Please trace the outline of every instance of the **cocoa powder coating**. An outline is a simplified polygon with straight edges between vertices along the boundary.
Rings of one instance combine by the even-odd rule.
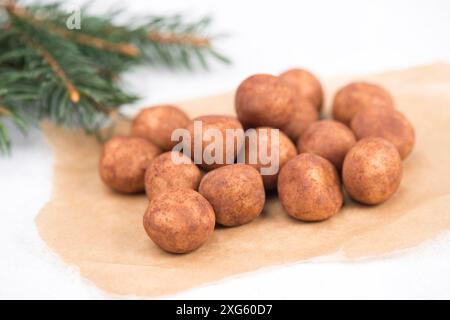
[[[213,170],[228,164],[234,163],[237,153],[240,149],[244,141],[244,134],[242,125],[235,117],[218,115],[206,115],[195,118],[191,121],[186,128],[189,131],[191,139],[191,156],[193,160],[195,155],[194,153],[195,141],[201,141],[202,148],[202,162],[197,164],[203,169],[207,171]],[[206,159],[203,156],[204,155],[203,151],[207,148],[212,149],[211,154],[215,157],[216,148],[216,144],[218,147],[221,142],[222,154],[222,163],[207,163]],[[210,138],[207,137],[207,131],[210,129],[214,129],[219,131],[222,137],[222,141],[216,141],[214,137]],[[194,125],[194,121],[201,121],[202,127],[202,135],[195,138]],[[236,134],[233,138],[233,143],[226,144],[226,137],[227,129],[234,130]],[[227,154],[231,156],[230,163],[227,160]]]
[[[211,171],[204,176],[200,184],[199,191],[213,206],[216,216],[216,222],[225,226],[238,226],[250,222],[259,216],[263,209],[265,201],[265,192],[262,178],[258,171],[249,165],[241,164],[236,164],[227,166]]]
[[[334,166],[327,160],[317,155],[308,153],[304,153],[297,156],[286,163],[281,170],[278,181],[278,192],[281,203],[286,212],[291,216],[297,219],[305,221],[321,221],[329,218],[338,212],[343,204],[343,196],[341,184],[338,174]]]
[[[143,109],[133,120],[131,131],[131,135],[141,137],[147,139],[165,151],[172,149],[178,142],[171,140],[172,132],[176,129],[185,127],[189,122],[189,117],[180,109],[172,105],[161,105]]]
[[[185,188],[197,190],[202,176],[198,167],[194,164],[190,158],[179,152],[169,151],[158,156],[152,161],[146,171],[145,178],[145,188],[147,196],[150,200],[154,198],[161,193],[172,188]],[[172,158],[174,156],[179,157],[181,163],[174,162]]]
[[[351,122],[351,127],[357,138],[360,139],[368,137],[380,137],[385,139],[392,143],[398,150],[402,159],[405,159],[411,152],[415,143],[415,132],[413,126],[403,114],[395,110],[382,108],[371,107],[358,111]]]
[[[291,69],[282,73],[279,77],[284,81],[292,85],[295,90],[298,97],[306,99],[310,101],[319,113],[321,111],[323,103],[323,91],[322,86],[319,80],[310,72],[306,70],[302,69]]]
[[[375,137],[361,139],[347,154],[344,161],[342,174],[344,185],[350,197],[362,203],[372,205],[382,203],[391,197],[397,190],[400,184],[402,176],[402,162],[399,153],[393,144],[384,139]]]
[[[248,77],[240,84],[235,95],[235,107],[238,118],[246,128],[264,126],[279,128],[287,124],[294,109],[295,90],[289,85],[277,77],[267,74],[259,74]]]
[[[206,242],[211,236],[214,230],[215,222],[215,217],[214,210],[206,199],[196,191],[189,189],[178,188],[165,191],[153,199],[150,203],[143,219],[143,225],[148,235],[152,240],[156,244],[164,250],[173,253],[185,253],[190,252],[198,248]]]
[[[355,82],[347,85],[338,91],[334,98],[332,113],[335,120],[342,122],[347,125],[349,125],[354,115],[361,109],[372,106],[382,108],[387,108],[394,109],[394,102],[390,94],[382,87],[374,84],[363,82]]]
[[[328,160],[339,170],[341,169],[346,154],[353,146],[356,142],[353,132],[346,126],[339,122],[331,120],[321,120],[309,126],[298,141],[297,146],[299,153],[312,153],[320,156]]]
[[[134,193],[144,191],[144,177],[146,169],[154,158],[161,153],[160,149],[146,139],[135,137],[117,136],[110,139],[103,147],[102,153],[100,157],[99,166],[100,177],[105,184],[117,191],[125,193]]]
[[[319,113],[312,103],[308,100],[304,98],[297,98],[293,101],[295,101],[293,113],[291,115],[290,119],[286,125],[282,127],[283,132],[287,134],[291,139],[292,141],[296,142],[299,138],[311,124],[319,120]]]
[[[273,152],[277,151],[278,155],[278,168],[280,169],[291,159],[297,155],[297,151],[295,146],[289,138],[281,131],[279,131],[279,139],[273,143],[273,148],[272,145],[272,136],[271,131],[277,129],[266,127],[260,127],[255,129],[256,133],[256,144],[251,144],[248,137],[246,137],[245,151],[245,163],[250,165],[259,171],[265,167],[270,167],[273,163],[264,164],[260,156],[260,153],[267,154],[268,158],[271,158]],[[270,190],[276,188],[279,170],[277,173],[268,175],[262,175],[263,180],[266,190]],[[261,150],[265,146],[267,150]],[[253,159],[257,159],[254,164]]]

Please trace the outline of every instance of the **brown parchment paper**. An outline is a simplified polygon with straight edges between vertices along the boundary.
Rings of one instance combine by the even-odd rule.
[[[100,147],[95,138],[73,130],[65,130],[45,124],[45,133],[54,150],[55,158],[53,195],[36,219],[39,233],[48,245],[67,263],[79,267],[81,275],[107,292],[121,295],[156,296],[166,295],[263,267],[288,263],[339,252],[343,260],[378,256],[414,246],[450,228],[450,64],[436,64],[401,71],[389,72],[381,75],[324,81],[328,106],[337,87],[352,79],[375,81],[387,87],[394,95],[398,108],[408,116],[416,128],[417,140],[414,152],[404,163],[404,176],[400,189],[392,199],[379,206],[367,207],[356,204],[347,199],[345,207],[332,219],[319,223],[305,223],[293,220],[285,214],[276,198],[269,199],[262,215],[252,223],[236,228],[217,228],[211,240],[198,250],[190,254],[180,255],[167,254],[156,247],[146,235],[142,225],[142,217],[147,205],[145,195],[127,196],[112,192],[101,183],[96,170]],[[192,116],[207,113],[233,114],[233,92],[180,104]]]

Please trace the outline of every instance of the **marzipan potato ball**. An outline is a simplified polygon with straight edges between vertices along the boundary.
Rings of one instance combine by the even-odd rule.
[[[362,203],[372,205],[378,204],[390,198],[396,191],[400,184],[402,176],[402,162],[399,153],[393,144],[382,138],[371,137],[360,140],[347,154],[344,161],[342,174],[344,185],[350,197]]]
[[[315,122],[319,120],[319,113],[310,101],[304,98],[295,98],[294,110],[289,121],[282,129],[293,141],[297,141],[298,139],[308,126]]]
[[[226,163],[227,158],[226,157],[227,153],[233,156],[233,163],[237,153],[240,149],[244,140],[243,135],[243,128],[240,122],[235,117],[219,115],[207,115],[194,118],[187,127],[190,133],[191,139],[191,156],[194,160],[194,145],[196,137],[194,135],[194,121],[202,121],[202,128],[203,136],[197,138],[202,138],[202,156],[203,154],[203,150],[212,148],[211,154],[215,155],[215,148],[216,142],[214,138],[207,140],[205,134],[208,129],[218,129],[222,134],[222,147],[223,153],[222,157],[223,163],[216,163],[208,164],[203,157],[202,159],[202,163],[198,165],[205,170],[209,171],[231,163]],[[226,129],[241,130],[242,136],[240,140],[235,135],[233,145],[229,144],[226,144]]]
[[[272,136],[271,131],[276,129],[268,127],[260,127],[255,129],[256,131],[256,144],[251,144],[248,137],[246,137],[245,152],[245,163],[250,165],[257,169],[260,173],[261,168],[266,167],[270,167],[273,163],[264,164],[259,156],[261,147],[264,146],[268,149],[262,150],[263,154],[267,154],[269,159],[272,154]],[[288,137],[281,131],[279,131],[279,142],[274,144],[274,148],[277,148],[279,153],[278,164],[279,169],[280,169],[291,159],[297,155],[296,147]],[[278,173],[269,175],[265,174],[262,175],[265,189],[270,190],[276,188],[279,170]],[[253,162],[255,158],[257,162]]]
[[[100,176],[104,183],[117,191],[125,193],[134,193],[144,191],[144,177],[147,167],[154,158],[161,153],[160,149],[146,139],[135,137],[116,136],[104,144],[99,163],[99,170]]]
[[[297,219],[305,221],[321,221],[329,218],[338,212],[343,204],[343,192],[338,174],[334,166],[327,160],[317,155],[307,153],[303,153],[290,160],[283,166],[279,175],[278,184],[278,193],[282,205],[289,215]]]
[[[198,167],[194,164],[190,158],[179,152],[169,151],[158,156],[152,161],[146,171],[145,178],[145,188],[147,196],[150,200],[168,189],[175,188],[185,188],[197,190],[202,176]],[[172,156],[175,156],[180,159],[173,161]]]
[[[335,96],[333,104],[333,118],[338,121],[342,122],[347,125],[349,125],[354,115],[360,110],[366,107],[374,106],[375,107],[394,109],[394,103],[390,94],[383,88],[377,85],[363,82],[354,82],[356,83],[351,83],[339,90]]]
[[[305,98],[311,102],[316,109],[320,112],[322,108],[323,102],[323,92],[322,87],[320,82],[313,74],[306,70],[300,69],[291,69],[284,72],[280,75],[280,78],[285,81],[292,85],[295,89],[299,97]]]
[[[390,109],[370,107],[359,111],[354,117],[351,123],[351,127],[357,138],[360,139],[368,137],[380,137],[385,139],[392,143],[398,150],[402,159],[405,159],[412,151],[415,141],[415,134],[413,126],[403,114],[395,110]]]
[[[353,146],[356,142],[353,132],[346,126],[339,122],[331,120],[321,120],[309,126],[298,141],[297,146],[299,153],[312,153],[320,156],[328,160],[339,170],[340,170],[346,154]]]
[[[294,89],[289,85],[277,77],[267,74],[258,74],[249,77],[242,82],[236,91],[235,100],[235,106],[237,115],[243,126],[247,128],[251,127],[268,126],[276,128],[280,128],[288,122],[294,109],[294,99],[296,94]]]
[[[190,189],[176,188],[165,191],[151,200],[143,219],[143,225],[148,235],[153,241],[153,242],[166,251],[173,253],[185,253],[190,252],[198,248],[206,242],[211,236],[214,230],[215,224],[215,217],[214,210],[206,199],[196,191]]]
[[[257,218],[263,209],[265,201],[265,192],[263,182],[261,176],[258,171],[249,165],[241,164],[234,164],[211,171],[204,176],[199,187],[199,192],[212,204],[216,217],[216,222],[225,226],[238,226],[249,222]]]
[[[172,132],[176,129],[181,128],[185,128],[189,122],[189,118],[183,111],[176,107],[171,105],[161,105],[143,109],[135,118],[132,124],[131,131],[131,135],[141,137],[147,139],[152,142],[163,150],[167,151],[173,148],[178,142],[176,141],[171,141]]]

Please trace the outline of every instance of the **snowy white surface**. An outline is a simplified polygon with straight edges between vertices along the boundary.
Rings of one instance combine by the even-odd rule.
[[[235,88],[239,81],[251,73],[260,72],[277,73],[291,66],[305,66],[322,77],[333,75],[367,73],[440,61],[450,61],[450,43],[447,38],[450,27],[450,2],[446,1],[276,1],[172,1],[129,1],[125,5],[133,13],[167,13],[181,11],[196,16],[211,13],[215,18],[214,29],[228,33],[229,37],[220,42],[220,47],[235,61],[231,67],[215,65],[211,72],[179,73],[144,67],[126,76],[125,83],[145,97],[139,105],[126,107],[127,112],[134,113],[139,106],[212,94]],[[349,263],[333,262],[333,257],[285,266],[265,269],[178,294],[174,298],[443,298],[450,298],[450,233],[446,233],[418,247],[384,258]],[[12,128],[14,147],[12,157],[0,159],[0,298],[93,298],[110,298],[78,275],[77,271],[64,264],[47,249],[37,233],[34,218],[51,194],[52,167],[53,156],[50,148],[40,132],[34,130],[25,138]],[[98,1],[96,6],[99,10],[109,5],[109,1]]]

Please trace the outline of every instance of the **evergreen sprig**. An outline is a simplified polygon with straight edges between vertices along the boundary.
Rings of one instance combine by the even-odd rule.
[[[117,111],[118,106],[137,100],[136,96],[126,92],[120,87],[119,78],[120,74],[135,65],[142,63],[167,66],[173,68],[194,68],[198,66],[208,67],[208,58],[215,58],[227,63],[229,61],[212,47],[213,38],[206,33],[212,19],[206,18],[190,23],[182,15],[168,16],[152,16],[136,19],[127,23],[117,23],[121,11],[100,15],[90,15],[87,7],[82,8],[81,29],[70,30],[66,26],[68,15],[61,1],[49,4],[21,5],[15,1],[0,1],[0,152],[10,151],[10,139],[3,121],[8,118],[25,133],[31,124],[37,124],[39,119],[48,118],[58,124],[68,126],[79,126],[90,132],[96,132],[105,120]]]

